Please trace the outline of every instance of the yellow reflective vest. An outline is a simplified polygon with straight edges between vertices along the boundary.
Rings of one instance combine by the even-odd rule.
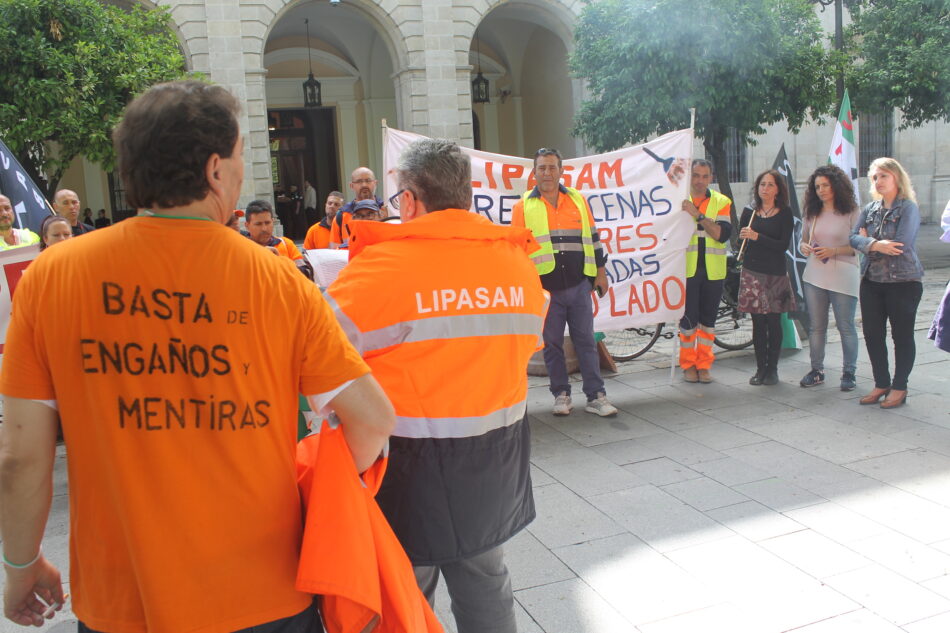
[[[580,214],[582,227],[579,232],[575,229],[555,229],[554,234],[560,237],[580,237],[580,243],[570,242],[560,242],[555,249],[549,224],[547,209],[540,195],[531,197],[532,190],[522,195],[525,226],[531,230],[540,248],[530,256],[540,276],[553,272],[555,265],[555,253],[566,251],[582,251],[584,255],[583,274],[588,277],[595,277],[597,273],[592,227],[584,198],[576,189],[565,187],[566,191]]]
[[[707,278],[711,280],[720,280],[726,278],[728,249],[724,243],[713,240],[698,224],[692,235],[686,253],[686,278],[693,277],[696,273],[698,261],[698,241],[700,237],[705,238],[705,263]],[[730,198],[716,191],[709,189],[710,195],[704,216],[716,222],[719,211],[725,206],[731,205]]]

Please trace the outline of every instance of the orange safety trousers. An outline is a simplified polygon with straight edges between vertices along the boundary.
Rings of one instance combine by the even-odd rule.
[[[683,370],[692,367],[698,369],[710,369],[715,357],[713,347],[715,336],[713,328],[700,325],[699,327],[688,330],[681,329],[679,334],[680,340],[680,365]]]

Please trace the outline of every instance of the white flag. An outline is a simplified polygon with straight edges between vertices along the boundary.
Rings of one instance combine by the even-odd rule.
[[[849,96],[845,90],[829,153],[829,162],[841,168],[851,179],[855,194],[855,199],[859,207],[861,198],[858,186],[858,173],[854,135],[854,128]]]

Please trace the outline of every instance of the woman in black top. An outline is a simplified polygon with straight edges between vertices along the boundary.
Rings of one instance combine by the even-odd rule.
[[[795,309],[795,302],[786,268],[786,252],[793,234],[793,216],[788,202],[789,196],[785,179],[773,168],[758,175],[753,186],[754,207],[745,207],[741,215],[739,238],[745,242],[739,293],[739,310],[750,314],[753,322],[753,338],[757,367],[757,371],[749,381],[751,385],[773,385],[778,383],[777,367],[782,341],[781,314]]]

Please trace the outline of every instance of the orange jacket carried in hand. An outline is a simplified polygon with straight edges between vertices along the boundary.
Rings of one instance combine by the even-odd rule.
[[[386,458],[380,459],[360,478],[341,430],[324,424],[319,433],[311,434],[298,443],[297,456],[298,485],[304,505],[306,518],[296,585],[298,590],[323,596],[321,610],[328,633],[361,633],[374,618],[380,618],[372,633],[442,633],[442,628],[417,585],[410,562],[374,499],[386,469]]]

